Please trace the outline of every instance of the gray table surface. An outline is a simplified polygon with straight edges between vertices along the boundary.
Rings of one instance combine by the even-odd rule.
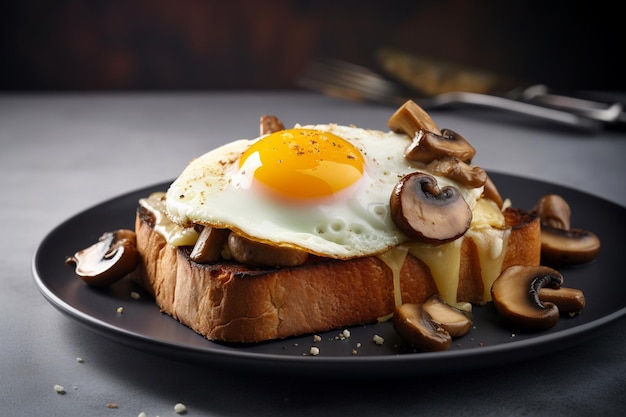
[[[302,92],[192,93],[0,95],[0,184],[1,188],[0,329],[0,414],[8,416],[136,416],[143,412],[148,416],[172,416],[177,402],[186,404],[189,416],[232,415],[276,416],[281,415],[396,415],[400,416],[501,415],[621,415],[626,408],[626,320],[620,320],[599,332],[596,338],[558,353],[504,366],[468,372],[397,380],[374,379],[357,381],[336,380],[333,375],[320,379],[241,374],[145,353],[99,335],[63,315],[47,302],[38,290],[30,273],[33,253],[46,234],[63,220],[93,205],[123,193],[175,178],[190,159],[229,140],[256,136],[260,114],[276,114],[287,124],[336,122],[383,130],[393,109],[372,105],[352,103]],[[477,149],[476,163],[488,169],[570,186],[626,207],[625,179],[626,135],[622,132],[606,132],[590,135],[529,122],[491,111],[432,111],[435,121],[464,135]],[[67,393],[59,396],[53,388],[56,383],[65,387]]]

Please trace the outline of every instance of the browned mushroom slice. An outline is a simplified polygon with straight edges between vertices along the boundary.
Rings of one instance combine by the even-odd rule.
[[[134,270],[138,261],[138,254],[136,248],[136,238],[135,233],[131,230],[122,229],[115,231],[106,233],[101,236],[98,242],[85,249],[77,252],[72,256],[66,259],[66,264],[75,264],[75,272],[85,283],[95,286],[100,286],[109,285],[121,279],[126,275]]]
[[[201,231],[190,255],[190,258],[197,263],[215,263],[220,259],[223,246],[226,242],[230,231],[229,229],[219,229],[206,226]]]
[[[441,129],[441,135],[431,132],[423,130],[419,131],[411,143],[405,151],[405,158],[418,162],[428,163],[440,157],[449,156],[455,157],[466,163],[470,163],[476,152],[475,150],[464,137],[449,129]]]
[[[549,302],[554,303],[558,307],[561,314],[575,315],[581,311],[586,306],[586,300],[582,291],[574,288],[562,287],[558,289],[548,288],[541,288],[539,292],[539,299],[544,303]]]
[[[499,208],[502,209],[504,202],[495,184],[488,175],[484,185],[483,197],[494,201]]]
[[[435,244],[448,242],[456,239],[464,234],[469,228],[472,218],[471,210],[458,189],[450,186],[439,188],[437,181],[433,176],[419,172],[414,172],[402,178],[395,186],[390,198],[390,210],[393,220],[397,227],[414,240]]]
[[[539,297],[540,288],[560,288],[563,281],[562,275],[554,269],[544,266],[527,266],[515,265],[504,270],[494,282],[491,289],[493,304],[498,314],[511,323],[522,328],[534,330],[543,330],[553,327],[559,320],[559,310],[557,306],[550,302],[543,303]]]
[[[533,210],[537,213],[540,218],[542,224],[558,229],[569,230],[570,228],[570,223],[571,211],[569,205],[561,196],[554,194],[548,194],[541,198],[534,208]]]
[[[260,135],[264,135],[273,133],[284,130],[284,126],[281,120],[275,116],[271,115],[263,115],[260,119]]]
[[[390,118],[388,121],[388,125],[391,130],[397,133],[403,133],[407,135],[411,138],[415,137],[420,130],[431,132],[438,135],[442,133],[427,112],[414,102],[410,100],[402,105]]]
[[[424,310],[429,314],[434,323],[449,333],[452,338],[460,337],[466,334],[470,331],[472,324],[472,320],[462,311],[444,302],[439,295],[433,295],[426,300],[423,305]]]
[[[444,176],[453,180],[470,188],[477,188],[483,186],[487,179],[487,174],[483,169],[477,166],[470,166],[456,157],[446,156],[434,160],[427,164],[426,169],[434,174]]]
[[[412,304],[406,303],[395,308],[394,314],[392,320],[393,327],[400,336],[408,342],[412,344],[417,350],[424,351],[444,351],[450,348],[452,341],[451,335],[445,330],[434,322],[429,314],[424,309],[423,304]]]
[[[544,225],[541,226],[541,252],[542,262],[553,265],[570,265],[587,263],[595,259],[599,252],[601,244],[598,236],[589,231],[578,229],[563,230]]]
[[[308,253],[298,249],[289,247],[280,247],[250,240],[235,233],[231,232],[228,237],[228,248],[233,259],[245,265],[277,267],[280,266],[297,266],[303,264],[308,257]]]

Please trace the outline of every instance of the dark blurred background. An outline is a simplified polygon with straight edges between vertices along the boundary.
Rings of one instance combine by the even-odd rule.
[[[88,1],[72,0],[44,1],[26,0],[5,3],[0,9],[1,41],[0,90],[66,90],[283,89],[293,87],[295,78],[315,56],[330,56],[368,65],[377,47],[396,46],[416,53],[502,73],[533,82],[543,82],[558,88],[591,89],[624,89],[624,19],[617,2],[497,1],[461,0],[370,1],[282,0],[267,1],[235,0],[133,0]]]

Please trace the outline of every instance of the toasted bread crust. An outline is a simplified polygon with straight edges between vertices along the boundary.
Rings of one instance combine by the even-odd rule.
[[[503,261],[502,270],[513,265],[539,265],[541,252],[540,226],[540,222],[536,214],[515,208],[508,208],[504,210],[505,222],[511,229],[508,241],[508,247]]]
[[[161,310],[209,339],[230,342],[255,342],[323,331],[373,322],[392,313],[396,303],[393,272],[382,260],[375,256],[348,260],[316,260],[297,267],[287,268],[253,269],[236,263],[198,264],[189,258],[190,248],[176,248],[167,244],[164,238],[154,230],[149,218],[138,213],[136,220],[137,247],[142,259],[133,278],[153,294]],[[504,264],[538,264],[540,251],[539,222],[520,211],[506,216],[508,224],[512,227]],[[420,303],[438,291],[429,269],[424,262],[408,254],[400,271],[401,301],[407,303]],[[484,302],[483,295],[484,291],[476,246],[470,239],[465,239],[461,248],[461,267],[458,299],[479,304]]]

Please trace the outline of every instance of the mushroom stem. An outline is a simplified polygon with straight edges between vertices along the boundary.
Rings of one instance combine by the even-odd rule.
[[[586,306],[586,300],[582,291],[574,288],[562,287],[558,289],[548,288],[541,288],[539,292],[539,299],[544,303],[550,302],[556,304],[561,314],[565,313],[570,315],[574,315],[580,312]]]

